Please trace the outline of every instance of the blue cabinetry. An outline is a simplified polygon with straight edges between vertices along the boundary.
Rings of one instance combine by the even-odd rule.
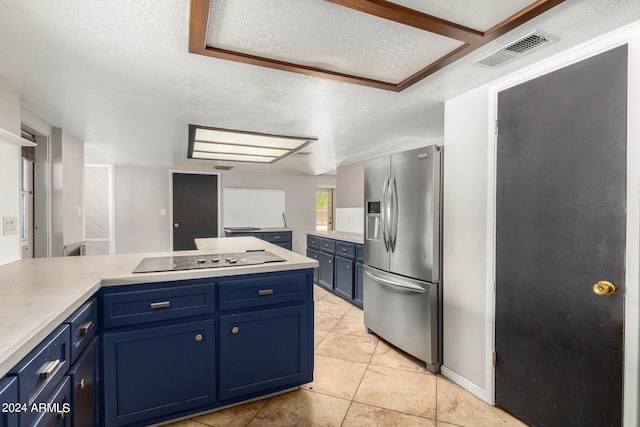
[[[362,308],[363,304],[363,263],[364,251],[363,245],[324,237],[307,235],[307,256],[319,260],[318,272],[314,277],[314,282],[333,292],[355,305]]]
[[[94,336],[87,348],[77,360],[71,368],[68,374],[70,381],[70,387],[72,407],[70,415],[72,427],[90,427],[98,425],[99,380],[98,376],[99,370],[98,345],[98,338]]]
[[[290,231],[237,231],[225,229],[225,237],[251,236],[274,244],[289,250],[292,250],[292,232]]]
[[[107,426],[116,426],[145,421],[153,418],[212,403],[216,401],[215,388],[215,319],[119,332],[107,333],[103,334],[105,422]]]
[[[307,257],[314,259],[317,261],[319,260],[319,252],[316,250],[309,247],[306,252]],[[313,277],[314,283],[317,283],[319,279],[319,268],[314,268],[314,275]]]
[[[6,406],[6,411],[1,410],[5,407],[5,404],[10,405],[18,402],[18,389],[17,380],[14,376],[0,379],[0,427],[18,427],[18,412],[12,407]]]
[[[300,385],[312,381],[313,367],[313,331],[312,270],[307,269],[175,282],[121,286],[102,289],[99,294],[103,310],[102,350],[103,356],[103,386],[106,426],[142,426],[216,408]]]
[[[61,325],[57,328],[11,370],[8,377],[0,381],[0,402],[11,402],[20,404],[19,410],[12,413],[0,413],[0,427],[73,427],[96,426],[97,420],[98,396],[97,392],[98,372],[97,358],[98,342],[94,337],[97,329],[96,299],[84,304]],[[74,396],[73,390],[76,386],[83,391]],[[88,421],[82,421],[84,414]],[[85,397],[90,393],[90,399]]]
[[[54,390],[47,400],[39,403],[44,403],[48,409],[46,411],[38,412],[29,427],[71,427],[72,420],[70,411],[71,405],[71,390],[69,377],[65,376],[63,380]]]
[[[354,271],[354,262],[350,259],[344,258],[336,255],[335,260],[335,292],[348,300],[353,299]]]
[[[301,384],[312,381],[309,356],[312,348],[308,341],[314,339],[309,333],[311,320],[308,315],[306,306],[294,306],[239,314],[220,316],[220,396],[222,401],[242,396],[249,396],[281,386],[292,384]]]
[[[321,251],[318,254],[318,260],[319,264],[318,273],[318,281],[317,283],[330,290],[333,290],[334,284],[334,255]]]

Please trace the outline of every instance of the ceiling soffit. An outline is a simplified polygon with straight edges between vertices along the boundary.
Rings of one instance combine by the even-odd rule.
[[[477,1],[465,0],[455,3],[459,10],[451,8],[441,1],[435,1],[427,8],[422,1],[412,0],[385,1],[381,0],[290,0],[275,2],[246,2],[235,0],[191,0],[189,43],[189,52],[202,55],[399,92],[416,83],[489,42],[563,2],[565,0],[497,0],[482,3],[489,13],[478,14]],[[425,13],[437,13],[452,20]],[[465,25],[452,22],[454,18]]]

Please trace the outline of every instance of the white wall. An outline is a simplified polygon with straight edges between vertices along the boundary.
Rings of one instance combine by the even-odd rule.
[[[115,200],[115,253],[149,252],[170,250],[170,167],[115,166],[114,174],[115,180],[114,196]],[[303,254],[306,247],[306,232],[315,230],[315,203],[316,177],[299,175],[279,175],[233,172],[221,172],[220,178],[221,188],[257,188],[285,190],[285,213],[288,227],[293,229],[293,250]],[[166,215],[160,215],[161,209],[166,209]]]
[[[624,427],[638,426],[640,366],[640,122],[635,118],[640,117],[640,24],[636,24],[589,42],[486,86],[474,90],[445,102],[445,191],[444,214],[445,231],[444,250],[444,361],[443,374],[491,404],[494,398],[493,369],[488,356],[493,349],[494,285],[494,248],[495,226],[493,207],[495,203],[495,151],[493,129],[495,114],[495,100],[497,92],[625,43],[629,44],[628,180],[625,318],[624,393]]]
[[[52,228],[51,240],[52,244],[51,256],[62,256],[64,244],[83,241],[83,221],[82,217],[84,170],[84,146],[81,140],[63,129],[54,127],[52,131],[50,153],[52,174],[51,178]]]
[[[3,236],[1,219],[6,216],[14,216],[19,218],[20,206],[19,192],[20,186],[20,148],[6,141],[0,135],[0,265],[20,259],[21,253],[20,238],[18,234]],[[0,77],[0,128],[15,135],[20,135],[20,95],[9,86],[8,82]]]
[[[443,209],[444,209],[443,236],[443,372],[486,401],[490,401],[487,372],[492,350],[487,344],[487,274],[491,258],[487,244],[488,178],[488,91],[486,86],[445,102],[445,132]]]
[[[165,167],[115,166],[114,173],[115,253],[152,252],[170,250],[169,234],[171,229],[169,210],[169,189],[170,182],[169,169]],[[165,209],[165,215],[161,215],[161,209]]]
[[[222,173],[221,182],[223,187],[281,189],[285,190],[285,213],[288,227],[293,229],[293,251],[300,253],[306,253],[306,232],[315,231],[316,176],[290,175],[250,174],[230,171]]]

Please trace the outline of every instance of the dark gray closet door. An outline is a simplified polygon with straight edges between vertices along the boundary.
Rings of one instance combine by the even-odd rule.
[[[621,426],[623,378],[623,301],[625,290],[627,63],[627,47],[623,46],[499,93],[498,101],[496,252],[496,404],[532,426]],[[591,287],[600,281],[609,281],[617,286],[617,294],[599,297]]]
[[[179,173],[173,173],[173,250],[185,250],[196,249],[194,238],[218,237],[218,175]]]

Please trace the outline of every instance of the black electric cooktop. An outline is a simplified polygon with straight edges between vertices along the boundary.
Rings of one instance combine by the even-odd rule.
[[[180,256],[152,257],[143,259],[133,271],[133,273],[144,273],[186,270],[210,268],[228,267],[252,265],[275,262],[284,262],[286,260],[268,251],[259,250],[257,251],[251,251],[232,253],[210,254],[204,254]]]

